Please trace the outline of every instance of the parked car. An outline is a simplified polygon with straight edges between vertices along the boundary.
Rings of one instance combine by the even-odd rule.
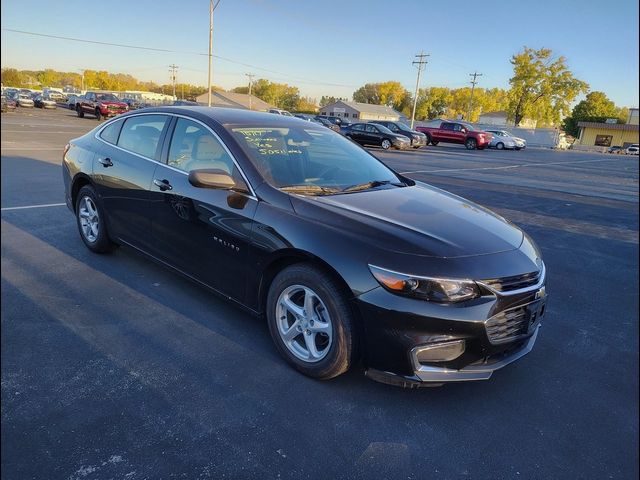
[[[546,305],[545,267],[535,243],[516,226],[477,204],[394,172],[368,152],[335,132],[285,116],[235,109],[207,109],[164,107],[124,114],[71,141],[64,149],[62,166],[66,203],[75,216],[80,237],[90,251],[106,254],[117,245],[130,246],[265,319],[278,352],[296,369],[313,378],[328,379],[342,374],[358,362],[359,354],[370,378],[403,386],[489,378],[493,372],[528,353],[535,343]]]
[[[89,91],[84,96],[80,97],[76,100],[76,110],[78,117],[83,118],[86,113],[94,115],[97,120],[117,115],[128,111],[128,105],[120,100],[112,93]]]
[[[194,101],[182,100],[177,100],[172,103],[172,106],[196,106],[200,105],[198,103]]]
[[[639,145],[637,144],[633,144],[629,146],[628,146],[625,151],[626,154],[637,155],[639,154]]]
[[[493,135],[489,144],[489,148],[495,148],[499,150],[506,149],[511,149],[520,150],[526,148],[526,140],[520,138],[513,135],[507,131],[503,130],[489,130],[484,130]]]
[[[134,110],[139,109],[142,102],[133,98],[125,98],[121,99],[122,102],[127,104],[129,109],[130,110]]]
[[[291,113],[287,111],[282,109],[273,108],[268,110],[269,113],[277,114],[282,115],[289,116],[293,116]]]
[[[34,106],[34,101],[32,97],[28,94],[24,93],[19,93],[15,96],[15,100],[16,102],[18,107],[31,108],[35,107]]]
[[[349,121],[349,120],[343,117],[334,116],[326,115],[319,115],[318,117],[326,120],[334,124],[339,126],[341,129],[347,127],[353,123]]]
[[[12,98],[11,98],[4,94],[2,94],[2,106],[1,110],[2,112],[15,111],[16,107],[16,101]]]
[[[608,148],[607,153],[614,154],[622,154],[626,153],[624,148],[621,146],[612,146]]]
[[[410,127],[403,123],[398,121],[392,121],[376,120],[371,123],[383,125],[393,132],[397,134],[403,135],[410,139],[412,147],[417,149],[427,144],[426,140],[426,136],[424,133],[413,130]]]
[[[492,134],[483,131],[477,130],[472,126],[468,124],[459,122],[444,121],[437,127],[417,126],[416,130],[425,134],[427,138],[427,142],[435,146],[440,142],[461,144],[465,145],[467,149],[483,149],[487,147],[491,141]]]
[[[294,114],[295,117],[312,122],[319,124],[337,132],[340,132],[340,127],[331,123],[327,120],[316,115],[306,114],[301,114],[297,113],[299,114]]]
[[[345,128],[342,132],[345,136],[362,145],[372,145],[379,146],[386,150],[392,147],[399,149],[403,149],[410,148],[411,142],[409,138],[404,135],[396,134],[384,126],[371,123],[355,123]]]
[[[66,101],[67,107],[71,110],[75,110],[78,99],[82,97],[82,95],[76,94],[69,94],[67,98],[67,103]]]
[[[46,109],[44,108],[51,109],[56,109],[57,105],[56,101],[47,94],[39,94],[34,99],[34,107],[39,108]]]

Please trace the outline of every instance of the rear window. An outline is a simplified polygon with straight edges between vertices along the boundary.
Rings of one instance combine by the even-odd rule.
[[[157,160],[158,158],[158,145],[163,130],[168,119],[165,115],[142,115],[126,119],[118,139],[117,145],[122,148],[146,157]]]
[[[101,132],[99,136],[104,140],[109,143],[116,145],[117,143],[119,134],[123,123],[120,119],[119,121],[115,121],[106,126]]]

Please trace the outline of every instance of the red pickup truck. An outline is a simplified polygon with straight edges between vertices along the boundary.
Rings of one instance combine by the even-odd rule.
[[[425,127],[417,126],[416,130],[425,134],[427,138],[427,144],[437,145],[439,142],[464,144],[467,149],[483,149],[488,147],[493,134],[479,130],[466,123],[444,121],[437,127]]]
[[[119,100],[116,96],[110,93],[91,91],[76,100],[76,110],[78,117],[83,118],[86,112],[93,115],[99,120],[129,111],[128,104]]]

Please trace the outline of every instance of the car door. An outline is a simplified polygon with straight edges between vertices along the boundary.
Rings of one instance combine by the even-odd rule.
[[[158,114],[133,116],[108,123],[96,136],[100,140],[93,166],[93,177],[97,192],[107,213],[112,234],[121,240],[149,252],[153,247],[151,233],[150,205],[151,199],[150,187],[160,153],[161,139],[165,133],[169,122],[169,116]]]
[[[355,124],[350,127],[349,132],[349,136],[355,141],[361,144],[365,144],[366,140],[365,125],[363,124]]]
[[[462,125],[455,123],[457,124],[453,124],[453,132],[452,136],[455,143],[465,143],[466,136],[467,130]]]
[[[252,194],[226,190],[196,187],[189,182],[188,172],[199,169],[216,169],[232,175],[237,182],[250,188],[227,148],[216,134],[202,123],[178,116],[173,123],[171,136],[165,148],[167,160],[158,166],[153,176],[152,186],[153,198],[152,231],[160,259],[224,294],[241,301],[245,294],[248,251],[253,220],[257,205],[257,198]]]
[[[378,129],[375,125],[371,124],[365,124],[365,133],[366,143],[372,145],[381,145],[382,140],[384,136]]]

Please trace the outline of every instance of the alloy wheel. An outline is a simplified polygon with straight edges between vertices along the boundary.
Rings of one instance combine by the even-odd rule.
[[[333,333],[332,322],[328,311],[322,299],[311,289],[302,285],[292,285],[283,290],[279,296],[276,305],[276,318],[277,330],[286,348],[295,356],[304,362],[315,363],[325,358],[331,348]]]
[[[386,150],[390,148],[391,146],[391,142],[389,140],[385,139],[384,139],[381,144],[382,148]]]
[[[97,208],[93,200],[88,196],[84,196],[80,201],[78,209],[78,216],[80,221],[81,231],[84,237],[88,242],[93,243],[97,241],[99,233],[100,224],[100,220]]]

